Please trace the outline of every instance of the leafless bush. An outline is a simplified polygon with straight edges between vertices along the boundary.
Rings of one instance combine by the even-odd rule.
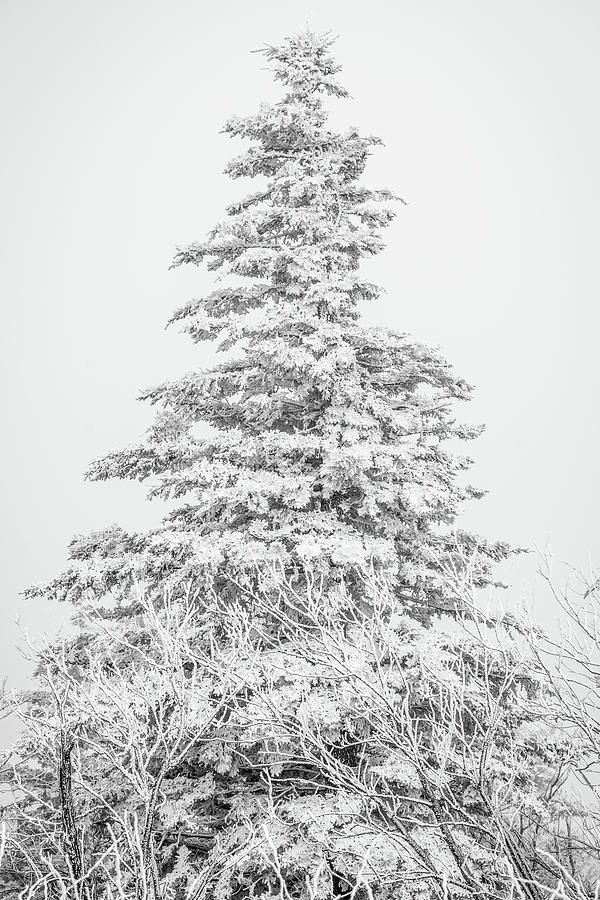
[[[462,565],[459,574],[447,572],[451,614],[427,629],[409,614],[406,598],[396,595],[372,572],[359,584],[328,584],[310,573],[290,574],[278,569],[218,591],[211,588],[152,599],[140,591],[135,631],[127,631],[117,614],[86,612],[84,638],[40,653],[40,690],[16,705],[25,727],[13,780],[18,799],[7,817],[3,868],[12,874],[4,892],[28,900],[51,897],[79,900],[236,900],[243,897],[315,900],[407,900],[411,898],[565,898],[590,900],[592,879],[580,871],[592,848],[562,794],[573,772],[586,779],[580,740],[598,740],[597,727],[578,721],[594,699],[563,691],[564,674],[549,666],[541,636],[523,620],[480,613]]]
[[[555,633],[543,632],[530,622],[528,637],[532,651],[551,688],[544,696],[545,706],[540,712],[570,737],[572,743],[578,750],[576,759],[570,769],[569,794],[561,816],[556,817],[555,847],[563,846],[562,858],[567,877],[579,881],[584,874],[590,881],[600,876],[600,578],[592,570],[588,575],[569,566],[567,582],[560,586],[551,553],[542,558],[541,574],[546,588],[546,595],[556,611],[559,628]]]

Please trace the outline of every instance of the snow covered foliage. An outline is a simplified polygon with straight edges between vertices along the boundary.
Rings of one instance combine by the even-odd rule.
[[[21,741],[7,851],[21,896],[135,900],[406,900],[541,897],[541,882],[560,873],[560,859],[541,869],[537,838],[551,827],[542,799],[546,785],[575,750],[532,711],[544,707],[544,674],[513,633],[478,613],[471,592],[491,581],[493,563],[510,552],[455,528],[462,503],[477,493],[460,480],[468,462],[448,449],[477,432],[456,424],[451,407],[471,390],[438,354],[398,333],[360,325],[359,303],[376,299],[380,289],[360,276],[359,261],[382,250],[381,230],[392,220],[390,191],[367,189],[360,180],[376,138],[329,130],[324,101],[345,96],[327,37],[305,32],[263,52],[285,93],[279,102],[227,123],[226,131],[251,145],[227,167],[232,177],[259,178],[261,188],[233,206],[205,240],[177,252],[175,265],[207,263],[227,284],[178,311],[173,318],[195,341],[218,340],[223,362],[147,392],[160,411],[141,445],[111,455],[92,466],[91,477],[151,479],[151,495],[177,501],[160,527],[142,535],[111,529],[72,542],[70,570],[37,592],[74,602],[81,618],[81,637],[39,654],[39,689],[18,707],[28,727]]]
[[[543,714],[547,688],[544,671],[502,624],[476,613],[453,627],[427,627],[405,612],[404,602],[381,579],[363,585],[372,602],[362,611],[346,585],[327,592],[321,578],[289,580],[278,568],[262,574],[254,591],[235,581],[237,600],[215,589],[158,598],[137,594],[135,618],[108,617],[93,606],[86,611],[84,638],[68,647],[49,648],[40,655],[40,690],[19,707],[26,727],[13,786],[20,797],[9,820],[8,870],[22,897],[218,900],[351,900],[398,900],[540,898],[553,895],[536,887],[561,876],[560,850],[541,855],[553,831],[553,809],[544,794],[573,756],[573,745]]]
[[[359,321],[359,303],[376,299],[381,289],[360,276],[359,262],[384,248],[381,233],[393,218],[391,192],[366,188],[360,180],[371,151],[381,143],[378,138],[361,136],[355,128],[341,134],[328,129],[324,99],[344,96],[327,38],[306,32],[264,53],[285,93],[280,102],[226,123],[226,132],[251,144],[226,167],[232,178],[259,178],[263,187],[233,206],[205,240],[178,251],[174,265],[206,263],[226,285],[176,311],[173,320],[196,341],[215,340],[226,354],[222,363],[209,371],[198,370],[147,392],[147,398],[160,408],[156,422],[141,444],[112,454],[93,465],[90,478],[152,479],[151,495],[179,501],[161,528],[146,534],[127,534],[114,528],[72,542],[73,567],[45,591],[73,601],[88,595],[126,595],[134,578],[169,587],[205,572],[242,571],[277,562],[291,568],[309,565],[327,578],[351,578],[368,566],[385,571],[423,619],[445,604],[438,574],[458,547],[478,545],[481,582],[488,577],[488,562],[508,552],[454,530],[461,504],[475,493],[459,481],[468,461],[446,449],[449,439],[474,437],[478,430],[455,424],[452,403],[468,398],[470,389],[439,354],[391,330],[365,327]],[[198,436],[198,422],[212,426],[211,436]]]

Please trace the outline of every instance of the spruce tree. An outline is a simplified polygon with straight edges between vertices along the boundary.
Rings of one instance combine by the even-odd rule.
[[[141,444],[112,454],[93,465],[90,478],[151,479],[151,496],[175,501],[160,527],[137,535],[115,528],[73,540],[69,571],[35,592],[74,603],[84,625],[81,637],[39,656],[40,689],[24,704],[30,727],[21,744],[20,787],[25,798],[15,809],[16,832],[31,850],[43,831],[56,872],[70,872],[73,896],[188,896],[230,900],[245,898],[393,898],[534,896],[535,848],[522,837],[532,822],[543,825],[538,779],[566,749],[556,735],[543,746],[526,728],[542,682],[509,639],[486,643],[471,591],[492,583],[494,563],[508,555],[509,548],[457,529],[461,506],[480,493],[462,482],[469,462],[450,448],[479,432],[454,421],[454,403],[468,399],[471,390],[439,354],[405,335],[360,323],[359,305],[376,300],[381,289],[360,276],[360,261],[383,250],[381,232],[393,219],[393,193],[366,187],[359,181],[378,138],[329,129],[325,101],[346,96],[327,37],[307,31],[263,52],[283,90],[282,99],[250,116],[230,118],[224,131],[251,144],[226,167],[232,178],[258,178],[259,189],[231,207],[206,240],[177,251],[173,265],[205,264],[227,284],[176,312],[172,319],[197,342],[216,341],[223,360],[144,394],[160,411]],[[25,883],[49,886],[52,876],[29,873]],[[124,855],[119,866],[105,862],[113,844]],[[137,845],[127,830],[134,819],[140,823]]]
[[[236,572],[277,559],[286,567],[312,566],[327,579],[349,578],[368,565],[386,573],[416,614],[424,619],[444,605],[438,578],[441,564],[463,547],[479,547],[480,583],[487,581],[488,561],[504,555],[506,549],[455,531],[460,504],[475,493],[458,478],[469,463],[446,449],[449,440],[472,438],[479,430],[455,424],[451,402],[468,398],[470,389],[438,354],[392,330],[366,327],[359,322],[359,303],[376,299],[381,289],[360,276],[359,261],[383,250],[381,232],[393,219],[391,191],[369,189],[359,182],[370,153],[381,141],[352,129],[341,135],[328,129],[324,98],[345,98],[326,39],[306,34],[264,53],[286,93],[279,103],[261,107],[257,114],[228,120],[224,132],[252,144],[225,169],[232,178],[260,178],[261,188],[227,210],[229,216],[212,230],[207,240],[178,251],[173,265],[204,264],[231,283],[177,311],[172,319],[196,341],[215,341],[228,358],[210,371],[195,371],[145,394],[161,411],[142,444],[110,455],[92,467],[90,478],[154,479],[151,495],[183,501],[159,529],[143,536],[112,530],[72,543],[73,568],[50,588],[52,595],[74,601],[87,591],[126,593],[134,575],[163,586],[206,570]],[[213,436],[197,436],[198,422],[213,426]]]

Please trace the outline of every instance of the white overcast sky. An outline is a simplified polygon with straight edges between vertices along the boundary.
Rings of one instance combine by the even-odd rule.
[[[211,285],[201,270],[167,271],[175,245],[199,239],[248,186],[222,177],[225,161],[239,149],[218,132],[229,114],[250,112],[277,93],[260,57],[249,52],[306,26],[339,34],[336,50],[352,100],[335,105],[334,122],[382,135],[387,145],[371,162],[366,179],[375,186],[389,186],[409,201],[388,233],[388,249],[368,270],[389,292],[368,316],[442,348],[459,373],[478,387],[467,418],[487,423],[487,433],[468,448],[476,460],[471,479],[491,493],[467,512],[463,525],[526,546],[551,540],[556,556],[577,565],[600,561],[598,525],[599,371],[597,365],[600,221],[600,3],[596,0],[392,0],[299,2],[167,0],[0,0],[0,87],[2,102],[0,255],[3,302],[2,354],[2,546],[1,669],[15,686],[27,671],[14,646],[19,637],[15,615],[34,633],[54,628],[62,613],[18,600],[20,589],[60,572],[71,535],[116,522],[129,528],[157,523],[161,508],[144,503],[144,488],[134,484],[85,484],[82,475],[91,459],[138,439],[152,415],[136,398],[141,389],[206,363],[206,351],[162,327],[173,309]],[[517,579],[529,580],[537,564],[534,559],[515,568]]]

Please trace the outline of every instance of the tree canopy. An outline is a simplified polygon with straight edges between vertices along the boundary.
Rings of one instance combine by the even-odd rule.
[[[151,495],[178,501],[160,528],[147,534],[127,534],[118,528],[75,539],[71,545],[72,569],[44,590],[57,597],[75,600],[82,595],[127,594],[133,577],[162,586],[197,576],[200,570],[238,572],[277,561],[287,569],[309,566],[334,582],[372,566],[386,575],[423,617],[445,605],[438,575],[466,549],[478,548],[479,578],[483,584],[489,575],[489,562],[505,555],[508,548],[457,531],[456,520],[464,501],[480,494],[460,478],[470,462],[449,448],[453,441],[473,438],[480,430],[455,423],[453,404],[469,398],[470,388],[438,353],[390,329],[367,327],[360,322],[360,303],[374,301],[382,289],[360,276],[360,261],[383,250],[382,231],[392,220],[394,196],[388,189],[370,189],[360,181],[370,154],[382,142],[353,128],[341,134],[328,128],[325,100],[348,96],[338,79],[328,37],[307,32],[262,52],[285,92],[279,103],[261,106],[256,114],[229,119],[224,131],[251,144],[225,169],[232,178],[257,179],[261,187],[227,209],[227,216],[204,240],[177,251],[173,265],[205,263],[225,285],[179,309],[172,318],[195,341],[215,341],[224,361],[210,370],[197,370],[146,392],[145,397],[160,408],[154,425],[139,445],[109,455],[92,466],[89,477],[151,479]]]

